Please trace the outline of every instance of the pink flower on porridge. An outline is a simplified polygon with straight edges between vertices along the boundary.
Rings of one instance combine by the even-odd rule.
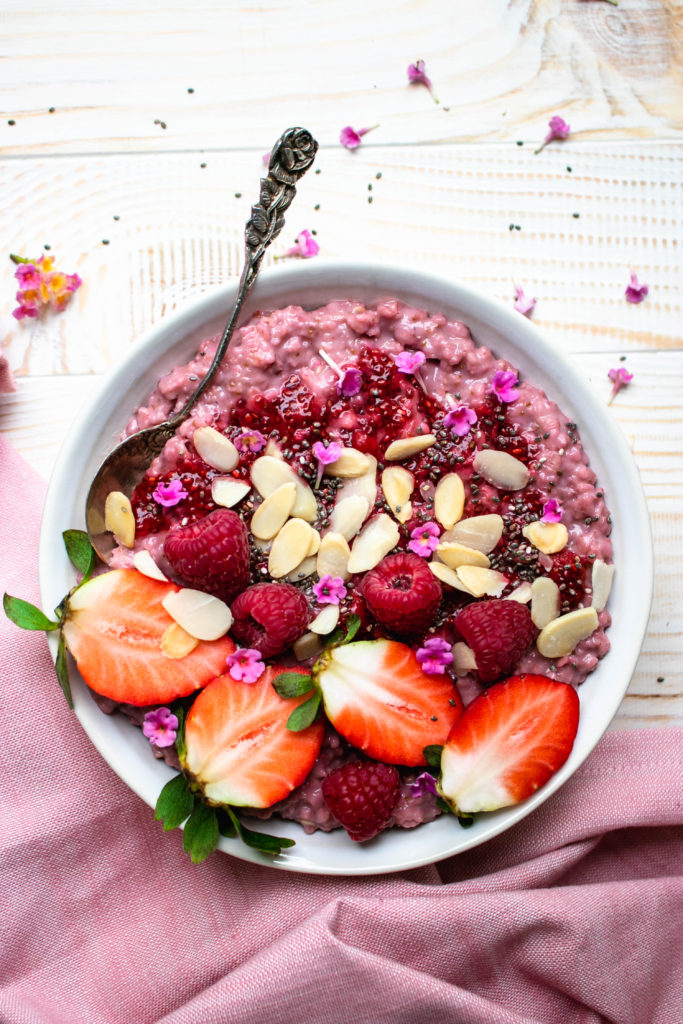
[[[424,671],[429,674],[444,674],[447,666],[453,662],[453,655],[451,645],[441,637],[432,637],[425,641],[423,646],[417,649],[416,656]]]
[[[337,461],[342,454],[342,446],[336,442],[332,442],[327,445],[322,442],[315,442],[312,447],[312,451],[318,462],[318,470],[315,485],[316,489],[318,487],[322,478],[324,467]]]
[[[514,309],[519,312],[528,317],[530,317],[535,307],[537,300],[526,296],[521,286],[515,285],[516,300],[513,306]]]
[[[249,452],[256,453],[263,449],[266,443],[266,439],[260,431],[256,430],[243,430],[242,434],[237,436],[234,440],[235,445],[240,452]]]
[[[435,103],[440,103],[435,95],[433,89],[433,85],[426,73],[426,66],[424,60],[418,60],[414,63],[409,65],[407,69],[407,75],[410,85],[421,84],[427,88]]]
[[[436,781],[432,775],[428,772],[424,771],[417,776],[414,782],[409,783],[408,786],[411,796],[418,798],[426,794],[439,795],[436,786]]]
[[[143,735],[154,745],[161,748],[171,747],[176,741],[178,725],[178,719],[168,707],[163,706],[145,714],[142,726]]]
[[[641,303],[649,293],[649,287],[645,284],[640,284],[636,273],[632,272],[630,276],[630,282],[625,291],[625,296],[628,302],[635,304]]]
[[[182,500],[188,497],[188,493],[184,488],[182,482],[179,478],[175,478],[167,483],[160,482],[152,493],[152,496],[157,503],[164,507],[172,507],[178,504]]]
[[[356,150],[362,143],[362,137],[379,126],[375,125],[371,127],[361,128],[357,130],[350,126],[347,126],[342,129],[340,135],[340,141],[343,146],[350,150]]]
[[[474,410],[464,404],[451,409],[444,418],[444,426],[450,429],[455,436],[462,437],[469,433],[472,427],[477,421],[477,416]]]
[[[347,589],[341,577],[334,577],[330,574],[324,574],[317,583],[313,585],[312,590],[319,604],[331,604],[338,605],[347,593]]]
[[[398,353],[394,356],[394,361],[399,372],[406,374],[415,374],[420,367],[427,361],[424,352],[418,351],[407,351],[405,350]]]
[[[427,558],[435,551],[439,543],[440,528],[436,522],[429,521],[414,528],[411,532],[411,539],[408,544],[408,548],[414,553],[422,557]]]
[[[362,387],[362,372],[356,367],[349,367],[343,371],[337,383],[337,389],[340,394],[345,397],[351,397],[359,393]]]
[[[256,682],[266,669],[260,650],[245,648],[237,648],[227,659],[227,666],[231,677],[235,680],[251,684]]]
[[[308,258],[316,256],[319,252],[319,246],[309,230],[303,229],[299,234],[295,240],[295,245],[286,251],[285,256],[289,257]]]
[[[613,368],[608,371],[608,377],[613,383],[613,387],[608,400],[610,405],[620,390],[629,384],[633,378],[633,374],[628,372],[623,366],[619,368]]]
[[[509,403],[515,401],[519,395],[518,386],[519,382],[516,374],[512,371],[498,370],[492,377],[490,392],[496,396],[502,403]]]
[[[551,523],[559,523],[562,519],[563,513],[563,509],[559,501],[551,497],[543,506],[541,520],[542,522]]]
[[[550,120],[548,124],[550,129],[543,142],[533,153],[538,154],[550,142],[554,140],[565,140],[569,135],[571,130],[569,124],[565,122],[561,116],[555,115]]]

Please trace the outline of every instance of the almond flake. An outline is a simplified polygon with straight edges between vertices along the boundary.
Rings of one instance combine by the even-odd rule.
[[[324,471],[325,475],[344,478],[349,477],[359,477],[366,473],[369,467],[368,456],[353,448],[344,448],[340,457],[336,461],[325,466]]]
[[[147,549],[142,549],[134,553],[133,559],[133,563],[136,569],[142,574],[150,578],[166,582],[167,578],[161,570]]]
[[[339,502],[350,496],[357,495],[364,497],[368,502],[368,515],[373,508],[377,498],[377,483],[376,478],[377,460],[374,456],[367,454],[366,458],[368,462],[367,470],[359,476],[345,479],[344,483],[338,488],[335,501]]]
[[[333,532],[329,532],[322,537],[320,547],[317,554],[316,571],[319,577],[327,575],[341,578],[345,581],[349,578],[348,563],[350,556],[350,547],[343,535]]]
[[[306,661],[318,656],[321,652],[323,648],[323,643],[319,635],[309,630],[296,640],[292,646],[294,654],[298,661]]]
[[[561,603],[561,597],[559,588],[556,582],[549,577],[539,576],[533,582],[531,586],[531,617],[534,624],[538,629],[543,629],[547,624],[560,615]]]
[[[369,506],[366,498],[361,495],[351,495],[336,502],[330,517],[330,523],[331,531],[340,534],[348,541],[355,537],[361,528],[369,512]]]
[[[506,599],[515,601],[519,603],[526,604],[530,602],[532,595],[532,588],[530,583],[525,581],[520,584],[508,595]]]
[[[232,614],[226,603],[213,596],[194,589],[185,588],[169,593],[162,601],[163,606],[174,621],[192,636],[199,640],[210,641],[218,639],[227,633],[232,624]]]
[[[615,569],[615,565],[609,565],[600,559],[596,559],[593,564],[592,573],[592,607],[598,612],[603,611],[606,606],[611,589]]]
[[[380,513],[369,521],[354,541],[347,567],[349,574],[368,571],[378,564],[399,542],[399,529],[395,522],[386,514]]]
[[[472,548],[453,542],[445,542],[438,545],[435,552],[439,559],[451,568],[455,569],[463,565],[471,565],[486,568],[490,567],[490,560],[484,553]]]
[[[491,569],[468,565],[463,565],[455,570],[459,579],[475,597],[490,596],[499,598],[509,580],[501,573]]]
[[[230,476],[216,477],[212,480],[211,490],[212,499],[216,505],[228,508],[231,508],[238,504],[250,492],[251,488],[247,482],[236,479]]]
[[[415,482],[413,474],[401,466],[390,466],[383,470],[381,478],[382,492],[391,512],[400,523],[405,523],[411,518],[412,508],[410,499],[414,488]]]
[[[327,635],[335,629],[338,623],[339,619],[340,610],[338,605],[330,604],[323,608],[310,624],[309,628],[311,632],[320,635]]]
[[[564,548],[568,541],[568,532],[566,526],[562,523],[549,523],[538,520],[525,525],[522,531],[524,537],[536,548],[544,554],[555,554]]]
[[[504,522],[501,516],[497,514],[488,514],[479,516],[470,517],[461,520],[441,536],[441,542],[455,542],[488,554],[494,549],[500,540],[503,532]]]
[[[254,537],[263,540],[272,539],[277,535],[284,525],[292,512],[296,498],[296,486],[293,481],[281,485],[266,498],[253,514],[250,525],[250,529]]]
[[[437,521],[447,530],[451,529],[461,518],[465,501],[465,491],[463,481],[457,473],[448,473],[440,479],[436,487],[434,498],[434,514]]]
[[[457,676],[463,676],[468,674],[477,669],[476,659],[473,651],[466,643],[459,641],[452,646],[453,660],[453,668]]]
[[[523,463],[506,452],[492,449],[481,449],[475,454],[472,465],[474,472],[479,474],[491,484],[496,487],[506,491],[515,491],[523,489],[529,483],[530,473],[527,467]]]
[[[282,451],[278,442],[273,438],[269,438],[264,449],[264,456],[271,456],[283,460]]]
[[[119,491],[108,492],[105,502],[105,511],[104,515],[105,529],[114,534],[116,540],[123,546],[131,549],[134,545],[136,524],[130,500],[126,495]]]
[[[545,626],[537,638],[536,645],[540,654],[549,658],[557,658],[566,656],[572,653],[579,642],[592,634],[598,626],[598,617],[595,608],[586,608],[582,607],[554,619]]]
[[[163,655],[170,659],[180,659],[186,656],[198,646],[199,640],[193,636],[180,626],[177,622],[172,622],[165,631],[161,638],[160,644],[161,650]]]
[[[283,460],[270,455],[264,455],[255,460],[251,468],[251,479],[254,487],[264,499],[285,483],[294,482],[297,488],[295,504],[292,510],[292,515],[312,523],[317,517],[318,510],[315,495],[307,483]]]
[[[421,452],[432,446],[436,441],[436,435],[429,433],[428,434],[418,435],[397,440],[391,443],[385,452],[385,459],[392,461],[401,461]]]
[[[319,531],[314,528],[311,528],[311,537],[308,550],[307,551],[307,557],[316,556],[320,546],[321,538]]]
[[[203,426],[195,429],[192,439],[193,444],[201,458],[213,468],[223,472],[231,472],[237,465],[239,461],[239,452],[231,440],[214,428],[209,426]]]
[[[450,587],[472,596],[472,592],[464,584],[459,578],[455,570],[450,568],[442,562],[436,561],[430,561],[428,566],[433,575],[441,582]]]
[[[272,578],[277,579],[284,577],[298,566],[306,557],[311,541],[312,527],[301,518],[293,518],[288,520],[276,536],[273,541],[268,560],[268,572]]]
[[[317,560],[315,556],[308,556],[284,577],[286,582],[293,583],[299,582],[313,574],[316,570]]]

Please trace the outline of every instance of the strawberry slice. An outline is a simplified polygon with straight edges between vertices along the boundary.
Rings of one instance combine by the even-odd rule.
[[[254,684],[234,680],[229,674],[220,676],[209,684],[195,700],[186,719],[185,732],[186,753],[181,762],[192,783],[200,787],[208,803],[266,808],[286,797],[305,780],[319,754],[324,734],[324,722],[318,721],[298,733],[287,730],[287,721],[294,707],[305,700],[307,694],[293,700],[280,698],[271,684],[285,669],[269,665]]]
[[[444,744],[451,728],[462,712],[462,702],[449,676],[424,673],[413,649],[402,643],[384,639],[359,642],[333,648],[322,657],[316,674],[327,716],[335,727],[351,744],[377,760],[392,764],[411,766],[425,765],[424,746]]]
[[[115,701],[140,706],[168,703],[201,688],[225,669],[226,657],[236,649],[234,643],[226,637],[210,642],[201,642],[186,656],[177,659],[164,656],[160,646],[162,637],[173,621],[162,605],[163,598],[180,588],[172,584],[154,580],[132,569],[118,569],[93,578],[71,595],[63,630],[66,643],[87,685],[98,693]]]
[[[521,802],[546,783],[568,758],[578,729],[579,701],[576,691],[571,685],[538,675],[523,674],[494,685],[474,699],[453,727],[442,753],[439,791],[457,815],[493,810]]]

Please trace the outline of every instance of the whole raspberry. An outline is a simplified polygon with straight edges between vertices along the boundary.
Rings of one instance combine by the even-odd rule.
[[[472,603],[457,613],[454,620],[454,625],[473,652],[477,666],[477,674],[481,682],[489,683],[509,675],[520,658],[534,640],[538,632],[532,621],[528,606],[515,601],[491,599]]]
[[[400,795],[400,777],[394,766],[381,763],[356,761],[349,763],[333,772],[323,780],[321,788],[325,802],[332,813],[354,841],[361,842],[371,839],[387,826]]]
[[[426,564],[424,559],[413,553],[397,553],[386,557],[374,568],[367,572],[360,585],[359,589],[372,615],[383,627],[401,636],[412,636],[424,633],[433,622],[441,599],[441,586]]]
[[[170,531],[164,543],[164,553],[175,574],[184,585],[213,595],[227,602],[231,600],[248,585],[250,555],[247,529],[239,515],[229,509],[221,508],[215,510],[196,522]]]
[[[258,583],[243,591],[231,605],[233,622],[230,633],[241,646],[259,650],[264,659],[279,654],[287,648],[306,631],[309,619],[309,606],[303,594],[294,585],[283,583]]]

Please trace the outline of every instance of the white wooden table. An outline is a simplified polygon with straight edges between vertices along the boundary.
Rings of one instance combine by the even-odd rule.
[[[512,303],[514,282],[539,299],[533,319],[574,362],[605,401],[609,393],[608,368],[622,365],[635,374],[611,408],[632,444],[650,505],[657,559],[654,605],[644,651],[614,727],[683,722],[683,619],[680,593],[683,562],[683,367],[681,251],[683,207],[683,4],[672,0],[518,0],[377,0],[371,5],[338,0],[261,3],[115,0],[105,8],[93,3],[5,0],[2,20],[0,214],[4,267],[0,292],[1,342],[19,382],[17,393],[0,399],[0,430],[45,477],[81,402],[154,321],[190,297],[239,273],[244,227],[261,172],[261,157],[285,128],[303,124],[320,140],[317,172],[303,180],[285,232],[265,264],[289,246],[300,229],[316,230],[321,259],[346,256],[419,262]],[[64,314],[18,324],[12,317],[14,285],[10,251],[36,258],[42,250],[55,253],[63,270],[79,273],[85,282]],[[571,136],[534,155],[554,113],[570,122]],[[623,296],[632,269],[651,287],[645,303],[630,306]],[[439,103],[421,85],[407,85],[406,66],[423,58]],[[339,145],[339,131],[378,124],[354,154]]]

